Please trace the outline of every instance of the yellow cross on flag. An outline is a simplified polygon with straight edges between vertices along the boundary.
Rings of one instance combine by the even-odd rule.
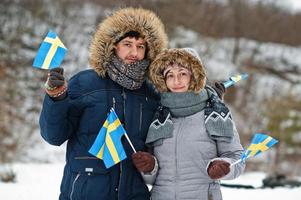
[[[34,67],[44,69],[50,69],[54,68],[59,67],[64,57],[67,50],[65,46],[61,41],[57,35],[57,34],[51,31],[49,31],[46,37],[42,43],[39,49],[36,57],[33,64]]]

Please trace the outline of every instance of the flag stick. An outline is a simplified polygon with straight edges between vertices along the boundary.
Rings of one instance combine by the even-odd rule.
[[[125,135],[125,136],[129,143],[134,152],[136,153],[136,151],[134,147],[127,134],[126,132]],[[110,110],[110,112],[114,112],[116,116],[116,114],[114,109],[113,106]],[[117,116],[117,118],[118,118],[118,117]]]
[[[235,162],[230,164],[230,168],[231,167],[241,162],[243,160],[241,159],[240,159],[236,161]]]
[[[242,162],[242,158],[238,159],[240,160],[235,161],[235,162],[230,164],[230,168],[231,167],[241,162]],[[250,156],[248,155],[244,160],[248,159]]]
[[[136,152],[136,151],[128,136],[125,132],[125,136],[129,143],[134,152],[135,154]]]

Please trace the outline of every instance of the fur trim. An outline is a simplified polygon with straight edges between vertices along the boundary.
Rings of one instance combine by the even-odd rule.
[[[100,76],[104,77],[106,73],[106,67],[112,54],[114,50],[114,43],[126,33],[130,31],[138,31],[145,40],[147,44],[148,49],[146,58],[148,58],[151,62],[159,52],[163,49],[167,47],[167,41],[168,41],[163,24],[159,18],[151,11],[140,8],[125,8],[117,11],[100,23],[94,35],[90,48],[90,56],[89,61],[91,66]]]
[[[188,69],[192,71],[192,76],[190,84],[188,91],[197,93],[205,87],[206,79],[206,74],[205,69],[202,64],[200,60],[196,58],[190,53],[182,49],[169,49],[161,52],[156,58],[151,65],[149,71],[148,76],[150,80],[154,85],[159,92],[167,92],[168,90],[163,76],[163,72],[166,67],[171,63],[176,63],[181,65]]]

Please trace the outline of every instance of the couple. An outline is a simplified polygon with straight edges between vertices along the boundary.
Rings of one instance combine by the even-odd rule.
[[[145,182],[154,184],[151,194],[153,199],[221,199],[218,178],[234,178],[242,172],[244,165],[239,165],[230,168],[229,163],[239,158],[242,148],[228,109],[217,97],[215,90],[220,92],[221,88],[213,89],[205,85],[206,77],[204,68],[197,54],[191,49],[167,49],[167,37],[162,23],[154,13],[145,9],[125,8],[117,11],[103,21],[99,26],[93,38],[90,50],[90,64],[93,69],[80,72],[74,76],[67,82],[63,75],[63,70],[59,68],[50,71],[45,86],[46,95],[40,117],[41,136],[49,143],[53,145],[60,145],[67,141],[66,163],[61,186],[60,200],[71,199],[91,200],[98,199],[142,200],[151,198]],[[88,151],[95,139],[112,106],[115,110],[130,138],[138,152],[134,154],[129,144],[123,140],[123,145],[128,158],[112,167],[106,170],[103,161],[90,155]],[[148,76],[153,85],[144,79]],[[148,149],[153,149],[153,154],[147,153]],[[224,119],[218,118],[220,114]]]

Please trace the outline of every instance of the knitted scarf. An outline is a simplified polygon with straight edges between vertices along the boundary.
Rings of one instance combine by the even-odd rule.
[[[110,62],[107,66],[107,70],[109,77],[120,85],[128,89],[133,90],[140,88],[144,81],[145,77],[146,69],[148,68],[149,64],[149,60],[145,59],[134,63],[128,64],[123,63],[121,59],[114,55],[113,55]]]
[[[232,141],[233,135],[233,128],[232,117],[229,110],[221,100],[219,100],[214,90],[207,86],[206,89],[201,90],[200,94],[196,94],[191,92],[177,93],[171,93],[169,92],[161,94],[161,102],[162,106],[159,107],[149,128],[148,134],[146,140],[146,144],[149,146],[157,146],[162,144],[163,139],[172,137],[173,127],[172,117],[184,117],[192,115],[203,110],[205,114],[205,126],[210,138],[214,140],[222,140],[228,142]]]

